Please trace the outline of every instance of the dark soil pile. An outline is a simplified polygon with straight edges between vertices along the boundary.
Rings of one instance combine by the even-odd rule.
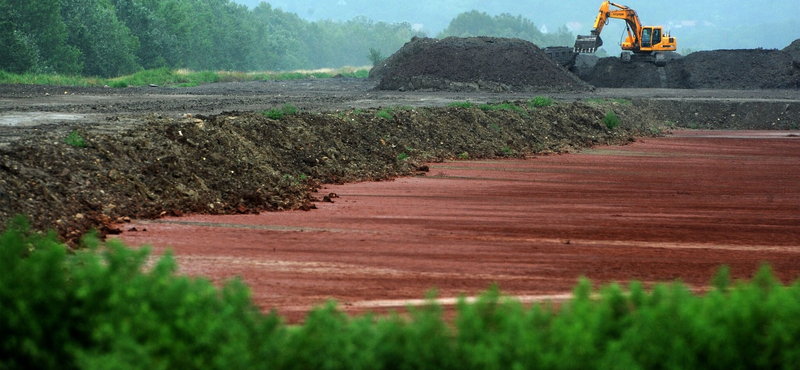
[[[800,70],[794,65],[792,56],[782,51],[774,50],[750,49],[752,50],[727,50],[703,51],[690,54],[681,60],[681,64],[685,77],[685,88],[740,89],[775,89],[800,88]]]
[[[644,62],[622,63],[617,57],[601,59],[590,72],[579,74],[585,81],[597,87],[632,88],[654,88],[658,87],[692,89],[791,89],[800,88],[800,68],[789,53],[778,50],[749,49],[745,50],[719,50],[695,52],[683,58],[672,60],[661,70],[651,63]]]
[[[589,83],[597,87],[616,88],[647,88],[670,87],[675,88],[680,82],[676,80],[675,76],[682,78],[683,72],[676,60],[669,61],[665,67],[663,73],[652,63],[639,61],[628,63],[621,62],[619,57],[608,57],[599,59],[591,69],[578,71],[579,76]]]
[[[592,88],[566,70],[533,43],[518,39],[480,37],[464,38],[450,37],[445,39],[415,38],[371,72],[371,77],[381,79],[377,89],[387,90],[488,91],[586,91]]]
[[[796,63],[800,63],[800,39],[796,39],[798,40],[793,41],[790,45],[783,49],[783,51],[790,54],[795,59]]]
[[[461,157],[478,158],[527,155],[532,153],[557,152],[599,144],[619,144],[632,140],[634,135],[648,133],[654,122],[643,119],[632,105],[613,106],[623,125],[610,130],[600,122],[610,107],[573,103],[534,109],[523,106],[522,111],[451,107],[395,110],[379,116],[376,109],[320,114],[303,113],[273,120],[260,113],[229,113],[208,117],[188,117],[176,120],[154,116],[131,128],[114,132],[82,125],[76,132],[84,139],[85,147],[67,144],[64,137],[75,128],[64,126],[42,131],[0,150],[0,222],[4,226],[13,215],[24,214],[31,218],[35,227],[42,229],[55,228],[62,237],[73,240],[90,228],[98,226],[103,233],[115,233],[114,224],[130,218],[152,218],[189,213],[238,213],[288,209],[310,209],[319,195],[314,194],[320,183],[386,179],[414,173],[424,161]]]

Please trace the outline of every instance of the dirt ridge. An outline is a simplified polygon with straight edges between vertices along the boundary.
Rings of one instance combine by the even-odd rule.
[[[214,116],[173,119],[153,115],[147,121],[129,129],[115,132],[93,131],[91,126],[80,126],[76,131],[87,143],[84,148],[68,145],[60,131],[41,131],[0,150],[0,201],[7,203],[0,210],[0,223],[5,224],[10,217],[21,213],[31,217],[35,226],[42,229],[55,228],[63,238],[75,239],[90,228],[99,226],[104,233],[115,233],[108,225],[129,218],[151,218],[189,213],[244,213],[286,209],[313,209],[314,192],[321,183],[389,179],[414,173],[422,162],[454,158],[522,157],[537,153],[562,152],[599,144],[619,144],[630,142],[636,135],[649,134],[653,122],[639,120],[635,109],[629,106],[614,107],[622,121],[621,127],[611,130],[601,123],[607,108],[583,103],[566,103],[522,112],[496,111],[454,107],[393,110],[390,118],[378,117],[378,109],[317,114],[305,113],[276,120],[255,112],[230,112]]]

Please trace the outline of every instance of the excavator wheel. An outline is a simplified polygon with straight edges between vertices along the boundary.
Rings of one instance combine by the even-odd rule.
[[[627,52],[622,52],[620,56],[620,59],[622,63],[631,63],[632,61],[632,54]]]

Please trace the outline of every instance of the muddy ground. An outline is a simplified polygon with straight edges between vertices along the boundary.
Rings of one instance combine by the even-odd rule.
[[[4,85],[0,92],[0,223],[17,214],[29,215],[37,228],[55,228],[62,237],[73,239],[93,226],[114,234],[111,224],[127,218],[153,218],[190,213],[246,213],[294,208],[311,209],[323,196],[314,192],[320,183],[386,179],[419,173],[424,162],[463,158],[525,157],[542,153],[572,151],[599,144],[621,144],[674,127],[710,128],[714,127],[796,129],[800,121],[800,95],[795,91],[772,90],[754,91],[640,89],[599,89],[593,92],[552,93],[426,92],[376,91],[374,80],[337,79],[213,84],[192,88],[134,88],[118,89]],[[487,111],[476,108],[448,107],[449,102],[518,102],[523,111]],[[260,112],[286,104],[301,108],[299,114],[271,120]],[[554,98],[557,104],[536,110],[525,105],[528,99],[542,95]],[[621,121],[621,126],[611,130],[601,122],[608,111],[614,111]],[[72,131],[84,141],[85,148],[66,143]]]

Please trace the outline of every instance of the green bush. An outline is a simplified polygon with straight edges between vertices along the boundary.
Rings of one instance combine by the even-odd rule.
[[[554,101],[553,99],[545,97],[538,96],[536,97],[535,97],[529,101],[529,106],[532,108],[538,108],[545,107],[553,105]]]
[[[87,145],[83,137],[75,130],[73,130],[64,140],[66,144],[78,148],[83,148],[87,146]]]
[[[619,126],[620,125],[620,121],[616,115],[613,111],[608,111],[606,115],[604,117],[602,121],[607,128],[609,129],[613,129]]]
[[[261,112],[262,114],[271,119],[275,120],[279,120],[283,118],[284,114],[282,110],[276,108],[272,108],[269,110]]]
[[[299,113],[299,109],[295,106],[288,103],[285,103],[281,108],[281,112],[286,115],[296,115]]]
[[[130,249],[115,241],[101,243],[91,235],[84,239],[85,249],[71,253],[54,235],[32,232],[23,218],[15,218],[0,238],[0,369],[246,369],[257,368],[282,369],[534,369],[646,369],[669,368],[694,369],[795,369],[800,362],[800,283],[786,286],[776,281],[768,267],[762,268],[750,282],[731,282],[726,268],[717,273],[711,290],[701,297],[680,283],[655,285],[648,293],[639,282],[632,282],[626,290],[614,283],[594,292],[590,282],[583,278],[573,291],[573,299],[556,309],[547,304],[524,305],[492,288],[473,303],[460,300],[453,321],[444,320],[442,308],[432,302],[420,308],[409,308],[409,315],[348,317],[332,303],[311,311],[302,325],[286,326],[276,314],[263,315],[251,302],[249,290],[237,280],[218,288],[206,280],[176,275],[176,264],[169,253],[145,269],[149,249]]]
[[[388,108],[386,108],[378,111],[376,114],[377,117],[389,120],[393,119],[392,109]]]

